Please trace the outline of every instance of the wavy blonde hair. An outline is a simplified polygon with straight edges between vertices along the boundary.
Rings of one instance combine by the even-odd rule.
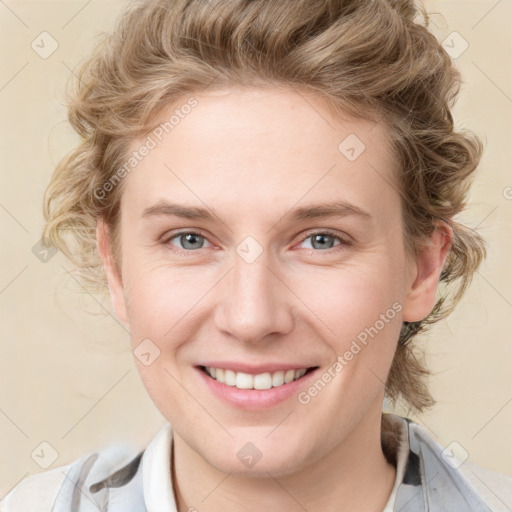
[[[460,89],[461,77],[447,53],[428,28],[429,18],[423,7],[410,0],[148,0],[131,2],[120,16],[112,33],[103,35],[90,57],[81,64],[67,95],[69,120],[82,142],[58,163],[45,195],[44,208],[46,223],[42,236],[64,253],[72,262],[88,291],[106,291],[106,279],[96,246],[96,224],[100,217],[105,219],[111,232],[114,253],[119,261],[118,224],[123,181],[101,198],[97,192],[127,160],[129,144],[152,131],[163,108],[185,95],[227,85],[300,88],[322,97],[334,112],[386,123],[396,157],[403,208],[403,231],[408,250],[417,251],[428,238],[440,218],[451,226],[454,234],[453,245],[442,272],[436,305],[428,317],[418,322],[404,323],[387,382],[387,396],[394,402],[401,398],[418,411],[434,404],[424,379],[429,373],[412,340],[427,327],[448,315],[460,300],[485,254],[485,242],[475,231],[453,220],[465,207],[468,188],[484,147],[476,135],[467,131],[455,131],[450,109]]]

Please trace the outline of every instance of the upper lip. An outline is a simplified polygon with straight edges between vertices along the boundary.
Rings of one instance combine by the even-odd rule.
[[[255,375],[265,373],[270,373],[281,370],[285,371],[293,369],[307,369],[317,367],[314,365],[298,363],[297,364],[283,363],[268,363],[255,365],[242,362],[220,361],[206,361],[197,366],[201,366],[229,370],[236,372],[241,372]]]

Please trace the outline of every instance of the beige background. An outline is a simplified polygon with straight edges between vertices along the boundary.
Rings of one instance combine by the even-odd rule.
[[[58,455],[51,468],[62,465],[120,439],[142,448],[165,421],[145,393],[133,362],[126,331],[103,311],[108,307],[108,298],[86,295],[67,272],[70,263],[59,253],[44,264],[31,252],[42,231],[42,197],[55,163],[77,140],[67,125],[62,100],[64,87],[73,67],[87,54],[100,31],[109,30],[124,1],[117,0],[13,1],[0,2],[0,31],[2,42],[0,88],[1,132],[0,137],[1,157],[0,216],[2,255],[0,270],[0,321],[2,336],[0,352],[1,391],[0,396],[0,497],[24,477],[43,470],[35,461],[47,461],[53,450],[39,443],[48,442]],[[470,45],[456,60],[465,80],[455,114],[458,127],[472,129],[486,141],[486,151],[471,197],[472,204],[464,219],[489,240],[489,255],[463,302],[448,320],[441,323],[425,338],[429,361],[435,372],[430,384],[438,403],[430,413],[412,418],[426,426],[444,445],[456,440],[469,454],[469,461],[512,476],[512,340],[512,274],[509,267],[512,250],[512,144],[510,122],[512,115],[512,2],[505,0],[426,1],[428,12],[435,12],[433,30],[441,41],[455,31]],[[59,45],[54,54],[43,60],[30,45],[42,31],[49,32]]]

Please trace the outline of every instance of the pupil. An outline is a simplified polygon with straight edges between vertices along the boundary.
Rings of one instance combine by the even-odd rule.
[[[190,243],[193,245],[195,243],[197,243],[197,238],[199,237],[195,234],[186,234],[182,236],[184,236],[186,241],[184,242],[186,243],[183,244],[185,248],[189,242]],[[191,247],[194,248],[196,247]]]
[[[326,238],[331,238],[330,235],[329,235],[317,234],[319,235],[315,235],[313,245],[316,249],[315,245],[318,241],[320,244],[320,248],[324,248],[325,248],[325,242]],[[322,247],[322,244],[324,244],[324,246]]]

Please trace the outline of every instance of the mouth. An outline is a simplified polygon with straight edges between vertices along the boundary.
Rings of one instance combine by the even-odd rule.
[[[272,371],[255,374],[240,372],[228,369],[205,366],[197,366],[200,370],[213,380],[230,387],[246,390],[265,390],[282,387],[292,382],[302,379],[306,375],[316,370],[318,366],[303,368],[292,369]]]

